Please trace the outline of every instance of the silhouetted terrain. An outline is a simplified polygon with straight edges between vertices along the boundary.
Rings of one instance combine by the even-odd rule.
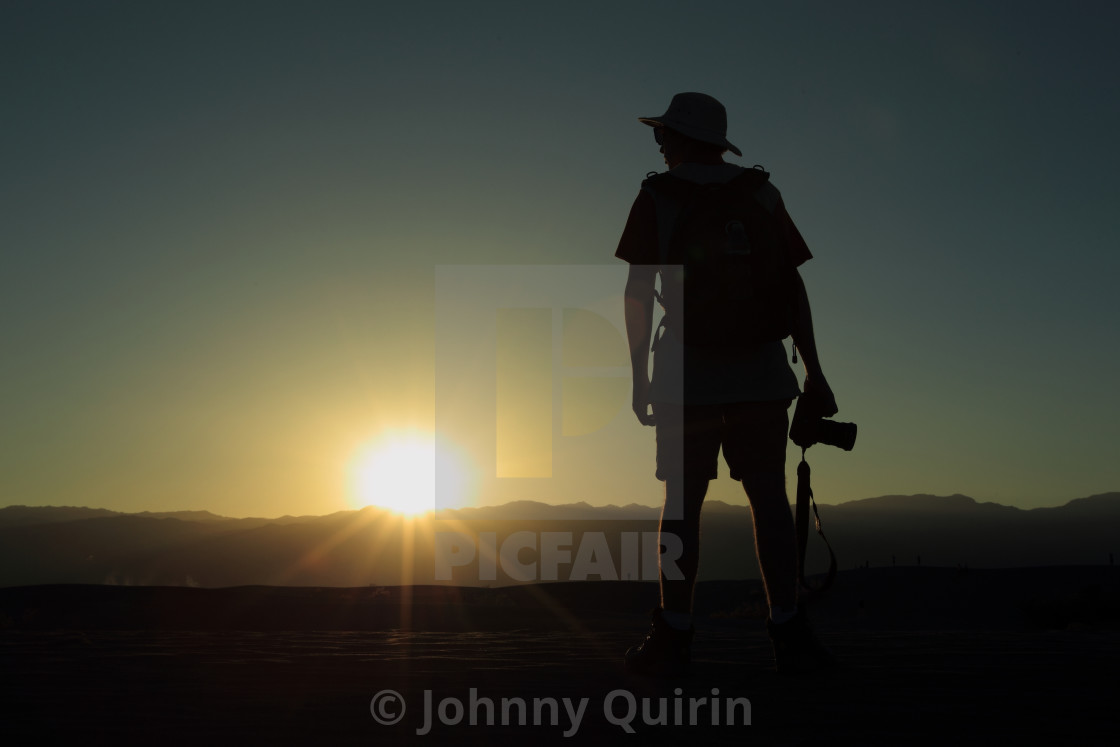
[[[373,508],[321,516],[231,519],[204,512],[124,514],[99,509],[16,506],[0,509],[0,586],[65,583],[223,587],[253,585],[344,587],[436,583],[435,556],[440,533],[459,532],[475,550],[481,533],[493,533],[497,549],[515,532],[528,532],[538,539],[546,532],[572,533],[561,547],[570,554],[559,566],[556,580],[568,580],[583,539],[599,535],[619,580],[640,579],[636,564],[625,564],[624,534],[656,531],[658,509],[634,505],[622,507],[554,506],[520,501],[506,506],[448,512],[439,518],[407,519]],[[824,527],[843,569],[918,565],[981,568],[1109,564],[1111,553],[1120,552],[1120,492],[1074,500],[1060,507],[1027,510],[976,501],[965,496],[890,496],[819,507]],[[704,506],[701,580],[758,578],[752,546],[752,527],[748,508],[711,501]],[[453,568],[452,585],[500,585],[520,582],[506,574],[499,563],[495,579],[480,578],[476,559],[469,564]],[[808,571],[824,571],[827,557],[820,539],[811,535]],[[526,564],[537,558],[539,546],[519,552]]]
[[[22,743],[94,741],[122,744],[192,744],[424,744],[620,744],[627,735],[602,705],[614,694],[653,699],[713,695],[750,699],[751,721],[633,723],[641,744],[779,744],[940,745],[952,740],[965,744],[1108,744],[1115,731],[1113,688],[1107,675],[1120,660],[1120,569],[1100,566],[991,570],[915,567],[844,570],[828,593],[803,597],[822,638],[842,661],[840,669],[805,678],[776,677],[764,627],[765,601],[759,581],[713,581],[697,585],[693,677],[664,681],[626,675],[621,653],[642,636],[658,591],[654,582],[539,583],[497,588],[439,586],[335,588],[249,587],[216,589],[82,585],[26,586],[0,590],[0,695],[12,715],[4,733]],[[587,711],[576,735],[564,736],[567,724],[505,725],[436,724],[426,741],[421,735],[425,698],[469,701],[473,692],[498,703],[502,697],[586,699]],[[407,717],[397,725],[380,725],[371,715],[371,698],[390,689],[407,701]]]
[[[343,588],[252,586],[211,589],[172,587],[61,584],[0,588],[0,629],[47,630],[397,630],[438,631],[563,630],[594,622],[594,629],[633,629],[657,602],[656,582],[602,582],[592,581],[525,584],[491,588],[442,585],[382,586]],[[1120,630],[1120,569],[1106,566],[997,569],[910,568],[842,570],[834,586],[825,593],[802,592],[817,624],[831,630],[1018,630],[1065,629]],[[699,628],[760,627],[769,613],[761,580],[701,582],[696,589],[695,612]]]

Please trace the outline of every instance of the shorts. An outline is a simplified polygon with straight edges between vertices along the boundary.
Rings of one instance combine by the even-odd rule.
[[[656,403],[652,405],[656,423],[656,478],[663,481],[669,478],[695,478],[711,480],[718,477],[718,457],[721,447],[733,480],[742,480],[744,475],[761,472],[776,472],[784,474],[789,423],[788,409],[793,400],[785,400],[695,405]]]

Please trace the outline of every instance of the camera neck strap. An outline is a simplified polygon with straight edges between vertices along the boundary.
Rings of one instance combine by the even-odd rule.
[[[811,486],[811,474],[809,465],[805,458],[806,449],[802,447],[802,459],[797,470],[795,525],[798,549],[798,580],[802,587],[814,591],[825,591],[833,584],[837,570],[837,562],[836,557],[822,529],[821,521]],[[829,570],[824,580],[817,585],[811,586],[806,582],[804,573],[806,549],[808,536],[808,522],[810,505],[814,516],[816,530],[825,542],[830,558]]]

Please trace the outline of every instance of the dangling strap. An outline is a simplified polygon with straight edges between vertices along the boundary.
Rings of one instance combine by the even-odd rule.
[[[810,468],[805,458],[805,449],[802,449],[802,459],[797,470],[798,478],[796,496],[795,528],[798,547],[798,581],[804,588],[817,591],[824,591],[832,585],[837,571],[837,560],[829,542],[823,532],[810,481]],[[810,504],[814,515],[816,530],[825,542],[830,556],[829,570],[823,582],[816,587],[806,584],[804,573],[809,511]]]
[[[652,337],[652,343],[650,348],[650,352],[656,351],[658,345],[663,335],[662,331],[667,327],[667,318],[663,316],[658,326],[654,331]]]
[[[662,330],[666,328],[668,324],[668,315],[663,315],[657,327],[653,332],[652,337],[652,343],[650,349],[650,353],[655,351],[662,335]],[[665,309],[665,303],[661,294],[654,287],[653,295],[662,308]]]

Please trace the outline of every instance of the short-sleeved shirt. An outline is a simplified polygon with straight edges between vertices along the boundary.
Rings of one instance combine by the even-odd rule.
[[[657,339],[650,396],[653,402],[704,404],[759,401],[786,400],[796,397],[800,392],[797,379],[789,364],[785,345],[780,341],[762,343],[739,350],[716,350],[686,346],[672,334],[663,334]],[[641,191],[633,204],[615,256],[631,264],[661,265],[656,201],[647,191]],[[770,187],[776,200],[774,211],[783,240],[795,266],[799,266],[812,257],[807,245],[789,215],[776,189]],[[669,171],[675,176],[698,183],[726,182],[743,172],[742,166],[724,163],[714,164],[684,163]]]

